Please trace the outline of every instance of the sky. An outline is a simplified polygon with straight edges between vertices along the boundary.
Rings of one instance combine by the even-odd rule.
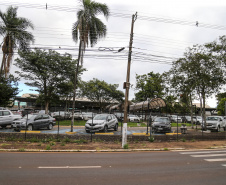
[[[162,73],[169,70],[173,61],[181,57],[188,47],[191,47],[196,44],[203,44],[214,41],[220,36],[225,35],[226,27],[226,0],[182,0],[142,0],[138,1],[132,0],[111,0],[98,0],[97,2],[106,4],[110,10],[110,15],[107,21],[102,15],[98,17],[107,25],[107,34],[106,38],[99,40],[97,44],[93,47],[88,47],[85,53],[84,62],[84,67],[87,71],[82,75],[82,80],[88,81],[94,78],[105,81],[110,84],[119,84],[119,90],[124,91],[123,84],[126,80],[129,44],[131,28],[132,15],[137,12],[137,18],[134,24],[134,32],[132,54],[133,52],[130,75],[130,82],[132,86],[129,93],[129,99],[134,98],[136,79],[136,74],[141,75],[146,74],[152,71],[155,73]],[[76,60],[78,53],[78,43],[73,42],[71,33],[73,23],[76,21],[76,13],[80,7],[81,3],[79,0],[66,0],[62,1],[56,0],[24,0],[16,1],[6,0],[1,0],[0,5],[0,9],[3,13],[9,5],[18,6],[18,16],[28,18],[34,25],[35,29],[31,31],[35,37],[35,42],[30,47],[39,47],[45,49],[58,49],[57,51],[61,53],[70,53]],[[19,95],[26,93],[32,93],[31,88],[25,85],[22,78],[19,87],[21,91]],[[212,107],[216,107],[216,99],[213,97],[207,100],[207,104]],[[12,74],[19,69],[12,65],[11,72]],[[117,52],[121,47],[126,47],[123,51]],[[0,51],[0,61],[2,56],[2,51]],[[15,53],[14,59],[19,56]],[[0,35],[0,41],[3,39]]]

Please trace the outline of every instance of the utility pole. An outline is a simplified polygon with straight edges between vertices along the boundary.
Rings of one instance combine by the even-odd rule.
[[[122,136],[122,146],[123,148],[126,143],[127,145],[127,118],[128,102],[129,93],[130,81],[130,74],[131,58],[132,51],[133,37],[133,30],[134,24],[137,18],[137,11],[136,13],[132,15],[131,31],[130,38],[129,49],[128,58],[127,73],[126,82],[124,82],[123,88],[126,89],[125,92],[125,96],[124,113],[123,129]]]

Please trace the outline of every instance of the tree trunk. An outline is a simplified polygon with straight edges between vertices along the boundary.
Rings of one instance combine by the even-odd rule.
[[[193,125],[193,107],[191,93],[189,96],[190,108],[191,118],[192,130],[194,128]]]
[[[3,56],[2,61],[0,73],[0,80],[3,74],[3,70],[5,69],[6,61],[6,55],[3,51]]]
[[[48,114],[49,106],[49,101],[46,101],[45,104],[45,114]]]
[[[206,118],[205,105],[205,101],[206,97],[205,99],[205,94],[206,93],[202,92],[203,106],[203,113],[204,125],[205,131],[206,129]]]

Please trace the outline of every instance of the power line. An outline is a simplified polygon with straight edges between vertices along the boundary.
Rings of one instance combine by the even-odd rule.
[[[139,15],[137,20],[150,21],[175,24],[191,26],[197,26],[197,21],[192,21],[176,19],[169,18],[153,17]],[[11,2],[10,4],[7,2],[1,2],[0,4],[2,5],[9,6],[11,5],[16,6],[20,6],[26,8],[27,8],[46,9],[46,5],[36,4],[21,3],[15,2]],[[67,12],[75,12],[79,9],[78,8],[69,6],[53,5],[48,5],[48,10],[62,11]],[[221,30],[226,30],[226,26],[222,25],[216,25],[200,22],[198,22],[198,27]],[[110,16],[114,17],[127,18],[131,18],[131,14],[120,13],[114,12],[110,12]]]

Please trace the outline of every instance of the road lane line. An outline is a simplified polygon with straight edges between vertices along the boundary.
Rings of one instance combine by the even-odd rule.
[[[205,161],[212,162],[217,162],[226,161],[226,158],[222,158],[220,159],[204,159]]]
[[[37,168],[42,169],[70,169],[75,168],[80,169],[84,169],[89,168],[87,169],[92,168],[101,168],[101,166],[40,166]]]
[[[226,164],[222,164],[222,166],[226,167]]]
[[[182,152],[179,154],[203,154],[216,153],[226,153],[226,150],[222,150],[224,151],[207,151],[193,152]]]
[[[204,155],[191,155],[191,157],[213,157],[226,156],[226,154],[208,154]]]

